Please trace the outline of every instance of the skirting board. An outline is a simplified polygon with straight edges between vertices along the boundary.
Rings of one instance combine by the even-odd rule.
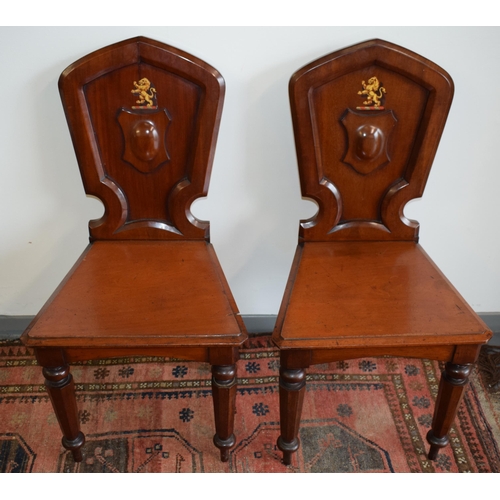
[[[0,339],[18,339],[33,318],[33,316],[0,316]],[[268,334],[273,331],[276,320],[276,315],[242,315],[245,324],[250,335],[253,336]],[[490,345],[500,346],[500,312],[493,312],[489,313],[477,313],[494,333],[494,336],[490,342]]]

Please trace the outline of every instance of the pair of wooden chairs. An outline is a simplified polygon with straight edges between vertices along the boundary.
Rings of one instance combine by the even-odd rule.
[[[216,434],[214,440],[224,462],[236,440],[233,433],[236,389],[236,361],[247,334],[209,238],[209,224],[193,217],[189,208],[195,199],[206,195],[222,108],[225,81],[210,65],[180,50],[140,36],[96,51],[73,64],[60,75],[60,90],[86,193],[101,198],[106,210],[102,218],[89,222],[90,245],[23,335],[23,343],[34,348],[63,434],[63,445],[80,462],[84,437],[79,427],[74,385],[69,369],[71,362],[131,355],[169,356],[211,363]],[[428,435],[431,460],[448,441],[447,435],[479,349],[492,335],[418,244],[418,223],[404,218],[404,204],[422,194],[452,100],[453,84],[449,75],[435,64],[401,47],[377,39],[324,56],[296,72],[290,81],[290,96],[302,192],[320,207],[314,218],[300,222],[299,244],[272,339],[280,349],[280,435],[278,444],[287,465],[299,446],[298,435],[307,368],[314,364],[360,357],[385,355],[428,358],[445,362],[432,427]]]

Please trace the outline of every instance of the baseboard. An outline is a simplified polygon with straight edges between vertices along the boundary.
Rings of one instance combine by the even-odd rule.
[[[482,313],[478,313],[478,314],[491,330],[496,334],[500,334],[500,313],[498,312],[486,312]]]
[[[487,325],[493,332],[493,336],[489,343],[490,346],[500,346],[500,313],[496,312],[487,312],[483,313],[477,313]]]
[[[18,339],[34,317],[32,316],[0,316],[0,339],[6,339],[13,340]],[[274,328],[276,320],[276,315],[244,315],[243,313],[242,318],[248,331],[249,335],[254,336],[262,335],[271,333]],[[500,312],[477,313],[494,333],[494,336],[490,342],[490,345],[500,346]]]
[[[241,315],[247,329],[249,335],[258,335],[269,334],[273,332],[277,317],[276,315]]]
[[[6,340],[4,339],[13,340],[18,339],[32,320],[34,316],[10,316],[0,315],[0,340]]]

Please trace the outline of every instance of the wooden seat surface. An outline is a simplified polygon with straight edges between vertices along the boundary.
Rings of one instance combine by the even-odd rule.
[[[24,337],[26,344],[36,346],[127,346],[133,338],[135,345],[162,346],[171,345],[213,345],[221,342],[237,344],[244,340],[241,328],[236,319],[237,310],[228,289],[212,246],[204,241],[97,241],[90,246],[34,321]]]
[[[294,269],[290,278],[289,296],[284,298],[288,306],[283,311],[281,329],[277,328],[274,338],[280,347],[326,348],[331,347],[400,346],[485,342],[490,336],[487,328],[419,245],[413,242],[310,242],[298,247]]]

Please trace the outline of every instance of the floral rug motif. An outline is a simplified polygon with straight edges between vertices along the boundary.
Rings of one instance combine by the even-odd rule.
[[[450,445],[443,449],[434,463],[426,458],[428,447],[425,437],[431,423],[440,370],[437,362],[406,358],[379,358],[359,359],[314,366],[308,372],[300,432],[301,445],[290,466],[283,465],[276,441],[279,435],[279,409],[278,388],[279,356],[268,336],[251,338],[242,350],[238,368],[237,412],[235,418],[236,445],[231,451],[228,463],[222,463],[212,441],[214,430],[210,366],[203,363],[144,356],[87,362],[74,365],[71,370],[75,380],[81,427],[86,436],[82,463],[76,463],[61,444],[61,434],[43,383],[43,377],[31,350],[16,342],[0,341],[0,472],[304,472],[500,472],[500,394],[489,391],[482,377],[474,371],[450,434]]]

